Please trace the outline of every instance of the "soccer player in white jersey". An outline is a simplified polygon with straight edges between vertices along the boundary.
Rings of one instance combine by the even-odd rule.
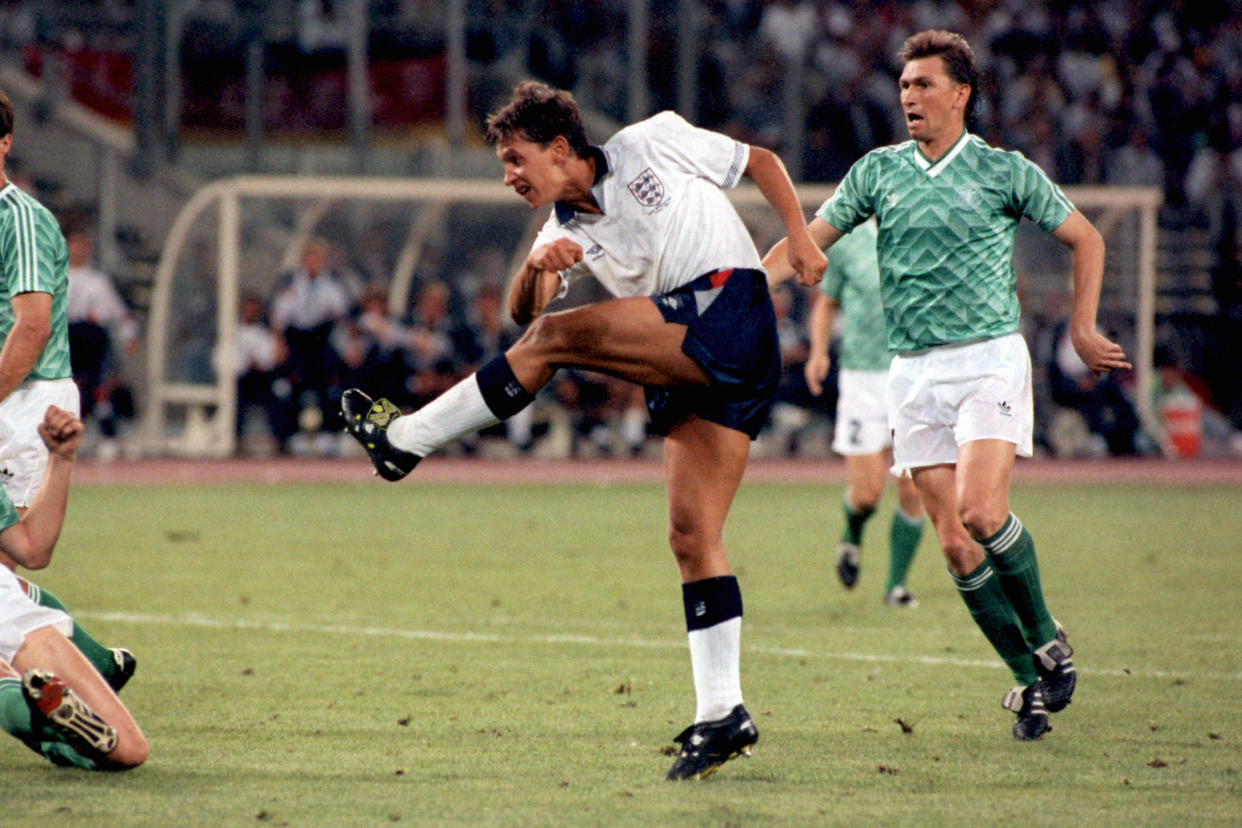
[[[37,430],[50,404],[78,415],[80,411],[79,391],[72,378],[67,325],[68,251],[64,235],[50,211],[6,178],[3,166],[13,145],[14,110],[6,95],[0,91],[0,342],[0,474],[0,482],[20,514],[30,505],[47,465],[48,451]],[[116,690],[125,684],[134,672],[135,660],[126,649],[104,647],[76,624],[70,637]],[[54,595],[25,581],[28,595],[38,603],[64,611],[64,607]],[[0,550],[0,565],[14,571],[17,564]]]
[[[808,320],[810,352],[803,370],[810,392],[820,396],[830,367],[829,345],[838,313],[842,322],[838,358],[838,397],[832,450],[846,458],[848,485],[843,499],[844,525],[836,551],[836,571],[845,588],[853,589],[860,575],[863,532],[883,493],[889,476],[891,437],[885,400],[887,373],[893,356],[888,348],[881,298],[875,223],[871,220],[857,227],[836,244]],[[893,514],[889,535],[889,563],[884,593],[888,606],[911,608],[918,604],[906,585],[906,577],[920,541],[925,520],[918,493],[909,477],[897,476],[898,505]]]
[[[878,222],[878,253],[889,346],[896,352],[888,380],[890,418],[894,431],[894,471],[911,474],[936,531],[952,577],[973,618],[1014,675],[1017,685],[1005,695],[1003,706],[1017,714],[1013,735],[1024,740],[1040,738],[1050,727],[1047,716],[1069,704],[1076,678],[1065,635],[1045,606],[1032,537],[1008,508],[1014,455],[1031,456],[1033,417],[1030,356],[1018,329],[1019,309],[1012,255],[1017,223],[1025,215],[1070,249],[1074,287],[1070,334],[1079,357],[1094,372],[1130,367],[1122,348],[1096,332],[1096,320],[1105,246],[1099,233],[1040,169],[1019,154],[990,147],[964,128],[978,92],[978,74],[970,47],[959,34],[928,30],[908,38],[901,50],[900,100],[911,141],[874,150],[855,163],[809,227],[813,239],[826,249],[873,214]],[[775,278],[790,275],[780,263],[784,241],[767,256]]]
[[[663,433],[670,544],[680,571],[697,706],[694,723],[675,739],[683,745],[667,779],[701,778],[757,742],[757,729],[743,705],[738,671],[742,597],[722,544],[723,524],[746,465],[750,443],[762,426],[779,380],[780,364],[773,309],[758,254],[748,232],[722,190],[749,176],[776,210],[789,232],[787,265],[805,285],[820,280],[827,260],[808,235],[796,194],[782,163],[773,153],[691,125],[670,111],[624,128],[600,148],[589,145],[572,95],[529,81],[517,87],[509,104],[488,118],[488,137],[504,167],[504,182],[533,207],[555,206],[510,288],[509,309],[514,320],[531,326],[513,347],[415,413],[403,417],[386,399],[373,402],[358,390],[347,391],[342,405],[348,430],[363,443],[381,477],[400,480],[424,456],[457,437],[508,418],[526,406],[561,366],[594,370],[646,386],[653,431]],[[542,310],[570,281],[591,275],[617,298],[557,313]]]

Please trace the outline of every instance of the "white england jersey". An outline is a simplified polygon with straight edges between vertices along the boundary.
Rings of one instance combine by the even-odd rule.
[[[565,273],[571,282],[589,274],[616,297],[655,296],[671,291],[710,271],[731,268],[761,268],[760,259],[749,232],[721,188],[733,187],[740,179],[748,161],[749,147],[721,134],[692,126],[674,112],[666,111],[621,130],[602,147],[602,156],[597,156],[597,179],[590,192],[603,212],[599,215],[578,213],[560,201],[533,243],[535,248],[566,237],[581,245],[584,259]]]

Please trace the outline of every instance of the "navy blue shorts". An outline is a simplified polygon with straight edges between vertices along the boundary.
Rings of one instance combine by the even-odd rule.
[[[745,433],[753,440],[764,425],[780,380],[781,364],[775,317],[764,272],[751,269],[730,269],[702,275],[681,288],[652,298],[666,322],[684,324],[688,329],[681,349],[702,368],[711,381],[709,386],[646,387],[646,398],[654,433],[665,434],[680,420],[691,414]]]

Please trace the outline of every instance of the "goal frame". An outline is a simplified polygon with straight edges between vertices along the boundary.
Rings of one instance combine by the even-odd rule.
[[[241,261],[241,206],[244,199],[282,199],[308,203],[283,258],[288,264],[314,229],[315,219],[336,202],[355,200],[396,202],[512,204],[512,192],[495,181],[435,178],[421,179],[248,175],[221,179],[197,191],[179,212],[164,243],[156,271],[148,329],[145,413],[141,429],[145,451],[209,457],[229,457],[236,449],[237,386],[232,372],[217,367],[213,383],[172,382],[167,377],[174,272],[198,222],[213,209],[217,211],[216,366],[234,365]],[[1138,212],[1134,366],[1138,391],[1134,402],[1144,428],[1167,450],[1167,438],[1146,389],[1152,388],[1157,276],[1157,213],[1164,200],[1159,188],[1122,187],[1067,187],[1064,192],[1079,209],[1103,210],[1095,223],[1107,240],[1126,212]],[[408,244],[397,261],[389,298],[390,309],[404,310],[418,253]],[[834,192],[836,185],[799,185],[799,197],[808,216]],[[739,207],[763,206],[765,199],[755,186],[747,184],[728,191],[731,199]],[[185,408],[188,435],[170,442],[168,434],[170,411],[179,406]],[[419,238],[418,226],[437,217],[434,208],[413,219],[410,239]],[[523,241],[532,240],[546,212],[537,212],[530,221]],[[515,266],[525,250],[513,251]]]

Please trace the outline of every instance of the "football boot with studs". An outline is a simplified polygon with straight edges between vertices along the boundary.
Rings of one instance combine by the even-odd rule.
[[[1034,651],[1036,669],[1045,687],[1045,704],[1048,711],[1054,713],[1063,710],[1071,701],[1076,685],[1076,670],[1071,658],[1074,649],[1068,644],[1064,628],[1054,619],[1056,626],[1056,635],[1054,639]]]
[[[386,480],[394,482],[400,480],[410,473],[422,458],[418,455],[393,447],[387,438],[387,430],[392,420],[402,415],[400,409],[386,398],[372,399],[358,389],[351,389],[344,392],[341,402],[342,414],[347,432],[361,443],[373,464],[376,474]]]
[[[853,588],[857,582],[859,576],[861,551],[858,545],[842,542],[836,549],[836,569],[840,580],[847,589]]]
[[[1015,713],[1017,718],[1013,725],[1013,734],[1016,739],[1023,741],[1038,740],[1043,734],[1052,730],[1045,702],[1043,685],[1040,680],[1026,686],[1017,686],[1008,691],[1002,702],[1003,707]]]
[[[102,757],[112,752],[117,746],[117,735],[114,729],[97,714],[68,687],[62,679],[47,671],[37,668],[31,668],[24,673],[22,679],[22,689],[28,704],[36,717],[45,720],[52,729],[74,748],[85,755]]]
[[[687,728],[673,740],[682,745],[676,760],[666,775],[667,780],[701,780],[712,774],[725,762],[740,755],[749,756],[753,745],[758,741],[758,732],[750,715],[740,703],[725,717],[718,720],[696,723]]]

